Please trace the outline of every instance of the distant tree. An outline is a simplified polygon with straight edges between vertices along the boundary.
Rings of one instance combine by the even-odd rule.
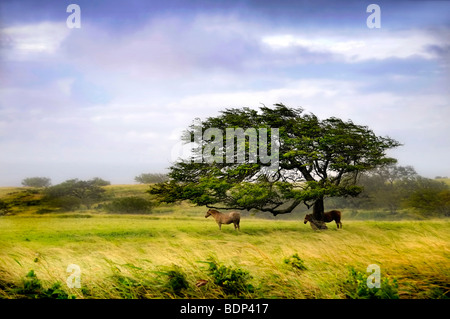
[[[383,167],[377,168],[375,170],[368,172],[368,176],[365,181],[366,182],[365,189],[367,189],[372,201],[379,207],[387,207],[391,213],[394,213],[401,207],[402,199],[406,197],[408,193],[408,185],[415,181],[419,176],[412,166],[400,166],[395,164],[391,164]]]
[[[397,181],[401,181],[405,182],[407,181],[411,181],[418,177],[418,174],[412,166],[400,166],[396,164],[392,164],[382,167],[381,167],[369,172],[370,175],[376,175],[380,176],[383,181],[388,184],[393,185]]]
[[[94,203],[103,199],[105,190],[100,186],[98,184],[98,179],[94,179],[86,181],[76,179],[72,179],[51,187],[46,190],[46,199],[64,208],[68,209],[75,208],[81,205],[85,205],[89,209]]]
[[[362,174],[357,184],[365,189],[357,198],[340,198],[333,201],[334,205],[342,208],[346,207],[356,209],[387,209],[392,213],[396,213],[399,208],[415,208],[415,212],[425,217],[442,216],[450,216],[450,186],[441,181],[436,180],[423,177],[417,174],[414,168],[410,166],[404,166],[390,165],[385,167],[379,168]]]
[[[408,185],[410,192],[410,194],[405,201],[406,205],[417,209],[425,216],[450,216],[450,187],[446,184],[442,182],[422,177],[418,177],[417,179]]]
[[[168,178],[167,174],[157,173],[143,173],[135,177],[135,181],[142,184],[162,183],[168,181],[169,178]]]
[[[26,178],[21,181],[22,185],[26,187],[35,187],[39,188],[48,187],[51,185],[51,180],[50,178],[42,177],[29,177],[31,178]]]
[[[94,185],[99,186],[106,186],[111,185],[111,182],[109,181],[103,180],[103,179],[98,177],[94,177],[94,178],[90,180]]]

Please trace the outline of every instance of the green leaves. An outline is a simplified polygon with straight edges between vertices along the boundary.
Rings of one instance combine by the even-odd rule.
[[[235,185],[230,191],[230,198],[232,203],[239,207],[246,207],[259,208],[263,207],[270,201],[274,202],[279,199],[278,195],[272,188],[270,183],[265,182],[255,183],[244,182]]]
[[[314,114],[305,114],[302,108],[289,108],[282,104],[276,104],[273,108],[263,107],[258,111],[247,108],[237,109],[227,109],[218,116],[208,118],[201,122],[200,134],[210,128],[216,128],[224,132],[229,128],[245,130],[255,128],[279,128],[279,146],[278,150],[279,168],[275,171],[269,171],[264,163],[251,161],[250,156],[246,157],[243,163],[231,163],[224,161],[203,163],[184,161],[177,162],[170,169],[171,182],[154,185],[148,192],[158,196],[161,201],[172,202],[180,200],[189,200],[198,205],[218,206],[222,205],[242,209],[256,209],[269,211],[274,214],[291,212],[298,203],[338,196],[356,196],[362,191],[361,187],[355,186],[358,177],[361,173],[383,165],[395,163],[395,159],[386,157],[386,151],[401,144],[390,137],[379,137],[366,126],[356,125],[351,120],[345,121],[334,117],[323,120],[318,119]],[[199,124],[190,127],[185,133],[188,141],[192,141]],[[213,156],[226,158],[225,149],[217,147]],[[203,150],[211,141],[197,141]],[[289,202],[293,203],[288,209],[280,207]],[[222,135],[223,141],[222,145],[226,144],[225,134]],[[246,148],[251,147],[246,140]]]
[[[208,264],[209,268],[207,270],[208,274],[212,277],[214,283],[222,288],[225,294],[239,296],[243,295],[250,292],[254,292],[254,287],[249,282],[252,278],[248,271],[244,270],[240,268],[228,266],[221,264],[213,258],[209,258],[208,261],[201,261],[204,263]]]
[[[392,281],[387,277],[384,276],[381,280],[380,288],[368,288],[367,282],[368,274],[357,270],[353,267],[349,267],[349,271],[348,278],[343,282],[342,286],[345,293],[348,298],[355,299],[399,299],[397,278],[393,278]]]
[[[89,208],[93,204],[101,200],[104,196],[105,190],[101,187],[110,183],[97,178],[95,178],[87,181],[75,179],[68,180],[57,185],[49,187],[45,191],[45,200],[52,206],[54,206],[69,210],[77,207],[81,205],[84,205]]]

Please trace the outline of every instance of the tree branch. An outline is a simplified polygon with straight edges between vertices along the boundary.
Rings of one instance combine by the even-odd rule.
[[[275,216],[279,214],[284,214],[291,213],[301,202],[302,201],[295,199],[290,206],[284,209],[276,210],[276,208],[282,205],[280,204],[275,206],[277,207],[268,208],[260,207],[262,208],[256,208],[262,211],[269,212],[273,214]]]

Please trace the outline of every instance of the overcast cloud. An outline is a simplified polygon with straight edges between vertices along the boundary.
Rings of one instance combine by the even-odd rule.
[[[450,1],[433,1],[377,2],[381,8],[381,29],[368,29],[366,8],[372,2],[324,1],[310,3],[303,1],[74,1],[81,6],[81,29],[69,29],[66,25],[68,1],[7,1],[0,4],[0,185],[14,186],[27,176],[49,176],[55,184],[70,178],[89,178],[98,176],[116,183],[131,183],[136,175],[146,172],[163,172],[177,156],[181,133],[197,117],[213,116],[225,108],[246,106],[255,108],[280,102],[293,107],[301,107],[323,118],[335,116],[368,126],[381,135],[388,135],[405,145],[392,152],[402,165],[412,165],[423,176],[450,175],[450,95],[449,91],[450,45]]]

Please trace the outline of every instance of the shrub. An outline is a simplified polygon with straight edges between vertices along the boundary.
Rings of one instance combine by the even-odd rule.
[[[244,293],[250,293],[254,291],[254,289],[252,285],[247,282],[252,278],[248,271],[238,268],[229,267],[220,264],[212,258],[210,258],[209,261],[204,262],[209,265],[208,271],[209,275],[213,278],[213,282],[218,286],[222,287],[223,291],[227,294],[238,296]]]
[[[10,209],[10,205],[6,202],[0,199],[0,216],[2,215],[6,215],[11,212]]]
[[[46,199],[46,204],[52,207],[58,208],[62,211],[71,211],[75,210],[80,207],[82,201],[78,198],[70,196],[60,196],[62,197],[57,197],[49,199]]]
[[[46,208],[42,208],[38,210],[37,209],[36,214],[45,214],[54,212],[53,210]]]
[[[30,270],[23,281],[21,286],[17,287],[12,285],[9,288],[9,293],[15,294],[25,298],[38,299],[46,298],[57,299],[64,299],[75,298],[75,296],[69,296],[65,291],[61,289],[61,283],[59,282],[54,283],[50,288],[44,289],[41,282],[37,277],[34,270]]]
[[[189,288],[189,284],[186,278],[186,276],[182,269],[178,266],[175,265],[170,268],[169,267],[166,271],[162,271],[156,272],[160,275],[164,275],[167,279],[164,285],[164,288],[177,295],[181,295],[182,290],[184,289],[188,289]]]
[[[115,213],[123,213],[127,214],[138,213],[147,213],[151,211],[152,204],[148,200],[138,197],[135,196],[131,197],[127,197],[119,198],[114,200],[110,203],[103,206],[108,212]]]
[[[396,277],[391,281],[386,277],[381,278],[380,288],[369,288],[367,284],[368,273],[361,272],[356,270],[351,266],[349,269],[349,274],[347,279],[343,285],[344,291],[347,297],[353,299],[399,299],[398,290],[398,285]]]
[[[301,270],[305,270],[307,269],[305,265],[304,266],[304,261],[299,257],[297,253],[295,253],[295,254],[288,258],[286,258],[284,259],[284,263],[291,266],[296,269]]]
[[[40,292],[42,288],[42,286],[40,281],[37,277],[34,271],[35,270],[30,270],[27,274],[25,279],[23,282],[23,289],[17,292],[22,293],[26,295],[32,295]]]

